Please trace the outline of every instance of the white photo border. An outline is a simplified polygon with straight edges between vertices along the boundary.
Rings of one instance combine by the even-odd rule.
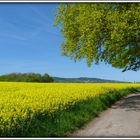
[[[21,3],[21,4],[25,3],[29,4],[28,3],[32,4],[33,2],[33,4],[44,3],[44,4],[47,3],[140,3],[140,0],[0,0],[0,4],[14,4],[19,3],[17,4]],[[0,139],[5,140],[29,140],[27,139],[32,140],[36,140],[40,139],[43,140],[47,139],[48,140],[48,139],[53,140],[74,140],[72,139],[81,140],[93,140],[91,139],[99,140],[103,139],[104,140],[113,140],[111,139],[118,140],[122,139],[125,140],[130,140],[128,139],[135,140],[140,140],[140,137],[117,137],[119,138],[115,137],[104,137],[106,138],[102,137],[57,137],[59,138],[55,137],[0,137]]]
[[[112,2],[117,3],[115,2],[124,3],[135,3],[140,2],[140,0],[0,0],[0,3],[6,3],[4,2],[9,3],[24,3],[22,2],[27,3],[74,3],[72,2],[77,3],[95,3],[93,2],[98,3],[108,3]]]

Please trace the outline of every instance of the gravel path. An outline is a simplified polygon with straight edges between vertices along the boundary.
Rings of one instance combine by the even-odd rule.
[[[126,97],[121,100],[114,105],[106,111],[100,114],[100,116],[87,124],[81,129],[77,131],[70,136],[75,137],[140,137],[140,93],[136,93],[138,94],[133,94]]]

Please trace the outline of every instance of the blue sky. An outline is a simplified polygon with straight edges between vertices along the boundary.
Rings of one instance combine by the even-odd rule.
[[[123,73],[120,69],[113,68],[109,65],[102,64],[98,65],[94,65],[89,68],[86,64],[84,60],[80,62],[75,62],[66,57],[62,56],[61,55],[60,45],[63,39],[63,38],[60,32],[60,27],[53,27],[54,19],[54,12],[58,6],[57,4],[51,4],[47,3],[45,4],[0,4],[0,74],[15,72],[26,72],[47,73],[53,76],[66,77],[92,77],[108,79],[128,81],[140,81],[140,71],[136,72],[131,71]]]

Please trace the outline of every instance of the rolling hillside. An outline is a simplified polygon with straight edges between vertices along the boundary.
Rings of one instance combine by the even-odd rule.
[[[67,78],[53,77],[54,81],[57,82],[72,82],[76,83],[74,82],[83,83],[113,83],[124,82],[122,81],[108,80],[104,79],[94,78],[83,77],[75,78]]]

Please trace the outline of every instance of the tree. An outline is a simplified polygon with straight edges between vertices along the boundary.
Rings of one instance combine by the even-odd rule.
[[[82,4],[76,3],[78,4],[64,4],[60,5],[56,14],[56,18],[55,25],[63,28],[61,30],[64,37],[64,40],[61,47],[62,49],[62,54],[71,58],[75,60],[80,60],[84,58],[86,59],[88,66],[89,66],[93,63],[97,64],[102,61],[106,63],[110,64],[114,67],[123,69],[123,71],[132,70],[136,71],[140,69],[140,3],[106,3]]]
[[[11,74],[0,75],[0,81],[8,81],[23,82],[53,82],[54,81],[53,78],[46,73],[43,75],[42,75],[38,73],[9,73]]]
[[[53,82],[54,81],[52,77],[50,77],[46,72],[42,77],[42,82]]]

